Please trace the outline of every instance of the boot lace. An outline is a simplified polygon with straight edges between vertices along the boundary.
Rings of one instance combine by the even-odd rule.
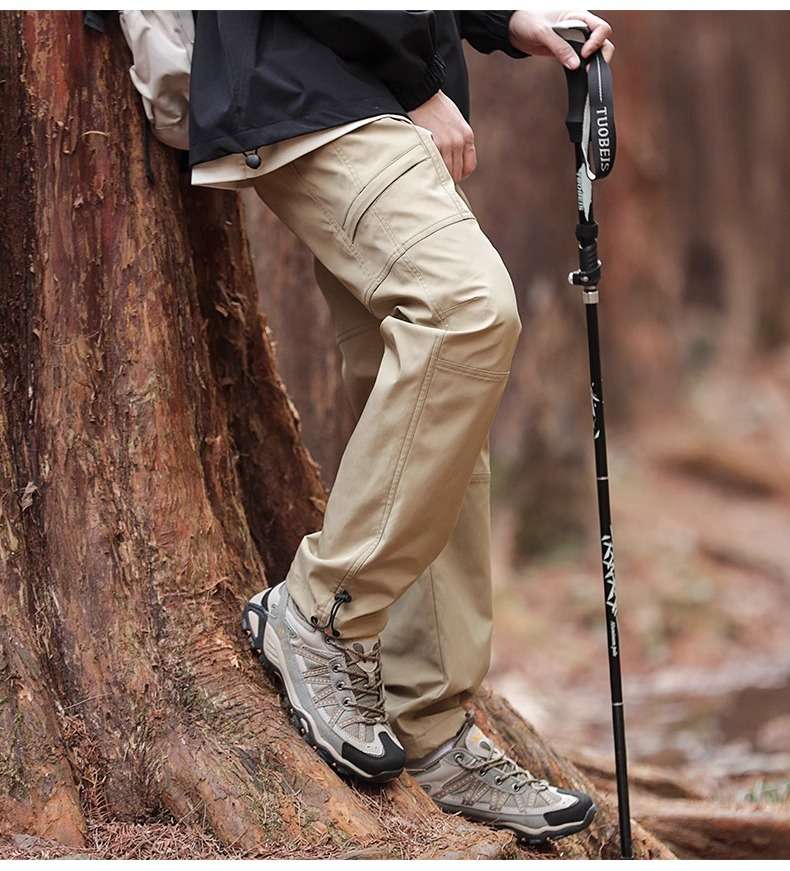
[[[492,770],[497,770],[496,784],[506,784],[512,782],[514,791],[518,792],[527,785],[539,792],[549,788],[548,781],[536,777],[528,770],[520,766],[502,751],[492,746],[487,755],[480,755],[469,761],[459,754],[455,758],[459,765],[469,771],[483,775]]]
[[[345,667],[337,663],[332,666],[332,671],[345,677],[347,682],[340,683],[337,688],[351,690],[351,696],[345,697],[344,704],[349,710],[357,712],[360,716],[352,721],[367,725],[373,725],[386,721],[383,687],[378,646],[366,652],[360,644],[337,642],[332,636],[324,636],[326,644],[336,649],[343,654]],[[367,672],[361,665],[375,664],[375,671]]]

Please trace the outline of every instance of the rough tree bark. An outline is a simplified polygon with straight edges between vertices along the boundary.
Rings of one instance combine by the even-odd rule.
[[[324,483],[328,486],[333,482],[344,447],[353,428],[353,412],[342,382],[334,328],[328,307],[315,283],[312,256],[252,191],[242,193],[245,227],[250,238],[252,258],[263,309],[267,314],[274,340],[278,370],[299,413],[305,445],[319,465]]]
[[[191,190],[166,149],[152,148],[156,186],[144,182],[139,110],[127,77],[125,51],[116,25],[105,38],[83,30],[79,13],[0,14],[0,55],[4,110],[0,124],[2,294],[0,302],[0,836],[24,832],[78,847],[91,845],[92,827],[101,821],[196,820],[225,850],[255,855],[519,855],[511,836],[440,814],[406,776],[385,790],[365,792],[344,784],[292,733],[274,692],[244,648],[238,624],[240,605],[249,593],[281,577],[302,534],[319,526],[324,493],[275,367],[234,195]],[[573,766],[556,756],[502,701],[484,695],[480,714],[518,755],[557,779],[593,789]],[[564,843],[558,854],[578,856],[614,853],[614,810],[600,794],[601,813],[589,834]],[[638,855],[667,855],[666,849],[636,826]]]

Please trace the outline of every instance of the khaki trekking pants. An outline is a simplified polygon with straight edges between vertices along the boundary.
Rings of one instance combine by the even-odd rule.
[[[259,178],[254,185],[260,197],[315,254],[317,280],[332,310],[345,383],[357,418],[327,504],[323,529],[303,538],[287,577],[289,591],[305,615],[316,625],[335,627],[346,640],[382,634],[383,670],[391,721],[412,760],[451,738],[464,721],[463,698],[481,684],[490,664],[491,607],[488,433],[507,379],[520,328],[513,287],[505,267],[456,188],[428,131],[403,120],[383,117]]]

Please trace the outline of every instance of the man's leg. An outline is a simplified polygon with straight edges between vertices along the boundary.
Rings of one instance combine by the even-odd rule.
[[[459,519],[444,550],[389,610],[389,621],[382,635],[382,664],[387,693],[387,708],[393,727],[410,758],[420,758],[454,736],[464,723],[463,697],[477,688],[490,667],[491,615],[489,469],[487,442],[479,457],[465,495]],[[342,360],[343,381],[356,418],[360,418],[375,381],[385,349],[379,330],[380,322],[317,260],[315,272],[318,284],[331,310]]]
[[[344,454],[326,510],[323,529],[303,538],[286,580],[295,602],[314,624],[336,629],[344,639],[367,638],[383,632],[390,607],[443,550],[458,520],[467,491],[505,385],[520,328],[513,289],[505,267],[456,190],[438,152],[427,133],[403,121],[385,119],[366,126],[258,180],[258,193],[369,312],[379,319],[384,351],[373,387]]]
[[[501,262],[456,190],[433,142],[410,124],[388,119],[370,124],[258,181],[259,193],[376,322],[383,350],[379,353],[370,322],[339,328],[345,375],[359,396],[360,417],[342,459],[320,531],[303,539],[284,584],[254,596],[244,611],[253,646],[284,675],[297,726],[331,763],[371,780],[395,777],[406,755],[384,723],[377,635],[385,631],[396,717],[410,754],[409,772],[442,808],[509,828],[532,840],[566,835],[588,826],[595,809],[589,796],[553,787],[518,766],[469,720],[441,744],[461,716],[460,697],[485,672],[488,662],[474,656],[474,648],[487,651],[490,619],[487,542],[474,542],[475,534],[488,532],[488,503],[474,494],[484,482],[487,436],[505,381],[520,327],[512,286]],[[471,556],[449,545],[460,526],[470,534]],[[481,561],[482,592],[473,585],[475,555]],[[471,679],[453,670],[467,654]]]

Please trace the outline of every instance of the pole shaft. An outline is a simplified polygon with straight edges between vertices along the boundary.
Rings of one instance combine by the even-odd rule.
[[[586,301],[585,305],[589,358],[596,478],[601,547],[601,557],[610,682],[621,851],[622,858],[633,858],[632,848],[624,716],[616,587],[609,488],[598,318],[598,303]]]

